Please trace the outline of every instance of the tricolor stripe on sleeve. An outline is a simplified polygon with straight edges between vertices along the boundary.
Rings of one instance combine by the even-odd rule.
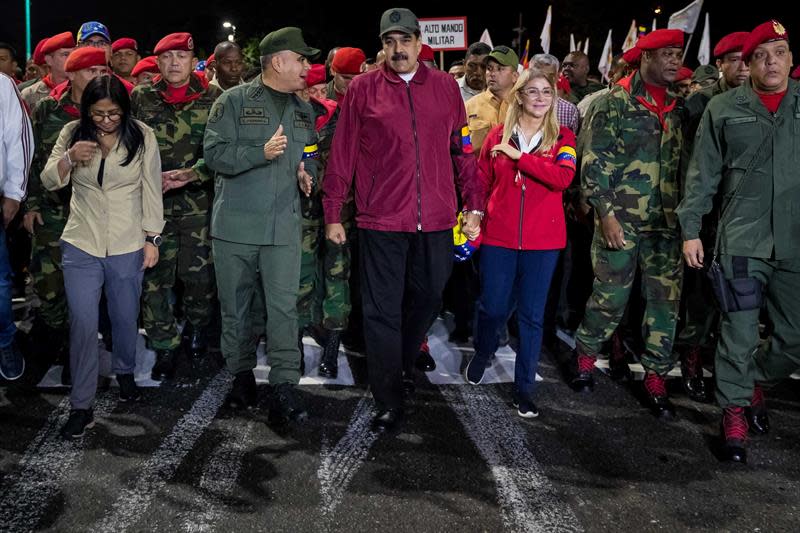
[[[570,146],[565,145],[560,148],[557,154],[556,159],[557,164],[568,167],[574,169],[576,168],[576,152],[574,148]]]

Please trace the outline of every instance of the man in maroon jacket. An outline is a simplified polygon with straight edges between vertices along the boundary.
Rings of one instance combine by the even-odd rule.
[[[413,391],[412,369],[421,343],[441,304],[441,295],[453,264],[452,230],[457,212],[454,172],[465,203],[465,232],[471,239],[478,236],[486,192],[478,179],[476,162],[472,152],[464,105],[456,82],[446,73],[430,69],[417,61],[422,45],[418,20],[410,10],[397,8],[386,11],[381,18],[380,35],[387,59],[383,67],[354,78],[344,98],[324,181],[323,202],[327,238],[338,244],[345,241],[345,231],[341,224],[341,208],[355,179],[356,216],[360,254],[364,325],[371,390],[378,406],[376,427],[393,428],[403,417],[404,394]]]

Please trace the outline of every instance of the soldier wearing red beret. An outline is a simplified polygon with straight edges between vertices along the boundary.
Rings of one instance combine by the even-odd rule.
[[[131,72],[140,59],[137,42],[131,38],[124,37],[113,42],[111,46],[112,50],[111,63],[113,69],[117,76],[135,84],[136,80]]]
[[[703,377],[704,354],[712,353],[715,340],[713,333],[719,321],[718,309],[710,302],[710,288],[706,274],[687,267],[684,273],[684,289],[682,294],[683,326],[676,340],[676,348],[681,355],[681,369],[683,386],[689,397],[696,401],[705,402],[708,396]],[[681,182],[685,184],[685,176],[694,146],[695,135],[703,113],[712,98],[747,82],[750,70],[742,57],[742,47],[749,32],[733,32],[723,37],[714,47],[713,54],[722,76],[710,85],[694,92],[685,102],[684,141],[682,148],[681,169]],[[710,247],[715,224],[713,218],[707,217],[703,225],[704,229],[701,235],[706,247]]]
[[[327,88],[326,87],[326,73],[324,64],[312,64],[306,77],[306,83],[309,96],[318,100],[326,99]]]
[[[691,90],[692,77],[693,71],[689,68],[684,66],[680,68],[672,85],[672,92],[676,95],[686,99],[690,94]]]
[[[75,46],[75,40],[71,32],[64,32],[51,37],[45,40],[41,47],[39,52],[48,67],[49,73],[38,82],[22,90],[22,95],[32,112],[37,103],[48,95],[57,86],[65,82],[67,78],[64,66],[68,56]]]
[[[677,321],[682,272],[679,231],[674,210],[679,200],[678,167],[682,139],[680,102],[667,93],[667,87],[675,81],[682,63],[683,31],[666,29],[654,31],[638,40],[637,48],[642,51],[640,67],[629,76],[620,80],[607,95],[594,102],[591,119],[583,131],[581,180],[583,197],[595,208],[595,238],[591,246],[595,277],[593,290],[576,337],[576,372],[571,384],[578,390],[592,389],[594,383],[593,370],[605,342],[611,339],[624,314],[637,271],[641,272],[643,291],[647,296],[644,319],[647,329],[641,363],[645,370],[644,387],[648,405],[658,418],[670,418],[674,412],[665,384],[665,377],[674,365],[672,347]]]
[[[687,264],[695,270],[710,266],[718,274],[715,293],[733,296],[733,301],[720,298],[721,320],[715,360],[717,401],[722,409],[723,459],[745,463],[747,433],[763,434],[769,430],[769,424],[763,390],[786,378],[800,366],[800,268],[800,227],[797,215],[800,193],[797,183],[797,133],[800,129],[800,84],[789,78],[792,60],[787,31],[779,21],[772,20],[758,26],[743,40],[742,55],[750,69],[751,81],[715,97],[708,104],[697,132],[696,141],[687,173],[684,198],[678,209],[684,242],[683,254]],[[721,201],[714,257],[706,256],[700,233],[716,199]],[[759,316],[764,308],[774,328],[769,345],[762,345],[759,334]]]
[[[435,61],[435,54],[433,49],[427,44],[423,44],[419,55],[418,60],[424,64],[429,68],[438,69],[439,67]]]
[[[151,84],[138,85],[131,94],[132,115],[153,129],[158,140],[162,165],[163,201],[166,224],[162,234],[164,243],[159,263],[145,273],[142,314],[149,347],[156,352],[156,362],[150,375],[155,380],[171,379],[174,373],[176,359],[182,350],[182,338],[170,299],[174,287],[179,280],[184,284],[183,308],[186,319],[185,336],[189,339],[187,349],[192,358],[202,358],[207,348],[207,327],[210,321],[212,301],[216,293],[209,230],[209,215],[213,186],[211,173],[205,165],[202,141],[212,104],[222,92],[218,87],[210,86],[205,78],[196,73],[195,43],[191,34],[180,32],[167,35],[156,44],[154,52],[160,73]]]
[[[27,61],[24,79],[25,81],[18,86],[20,92],[41,80],[48,72],[45,60],[41,50],[48,39],[46,38],[39,41],[35,48],[31,58]]]
[[[327,87],[327,98],[331,99],[335,101],[340,101],[344,96],[351,81],[357,76],[363,72],[363,65],[366,60],[366,55],[360,48],[343,47],[336,50],[331,66],[331,71],[333,78],[329,83]]]
[[[131,76],[135,79],[137,85],[150,83],[155,75],[160,73],[157,62],[156,56],[149,56],[142,59],[136,64],[131,72]]]

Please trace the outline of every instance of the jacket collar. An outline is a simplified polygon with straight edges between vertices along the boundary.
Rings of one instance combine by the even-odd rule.
[[[739,93],[735,98],[736,103],[743,106],[747,106],[752,112],[767,118],[771,120],[773,117],[762,103],[759,96],[755,91],[752,85],[752,81],[749,80],[739,88]],[[800,113],[800,83],[790,78],[786,94],[782,100],[777,112],[775,116],[789,116],[795,113]]]
[[[385,61],[380,71],[385,79],[393,83],[404,83],[401,77],[388,66],[388,62]],[[410,83],[414,83],[423,84],[426,80],[429,74],[430,69],[420,62],[418,62],[418,68]]]

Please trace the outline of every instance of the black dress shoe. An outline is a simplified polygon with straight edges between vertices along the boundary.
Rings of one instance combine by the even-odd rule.
[[[298,341],[299,359],[300,357],[299,364],[299,371],[301,377],[305,375],[305,367],[304,350],[304,346],[303,339],[304,333],[302,329],[298,333]]]
[[[330,331],[323,348],[320,364],[318,368],[318,375],[325,378],[334,379],[338,378],[338,360],[340,341],[340,333],[337,331]]]
[[[203,358],[207,354],[208,348],[207,337],[204,331],[192,328],[192,332],[188,340],[188,352],[191,359],[195,360]]]
[[[246,409],[256,405],[257,393],[254,374],[251,370],[236,372],[232,388],[226,399],[226,404],[229,408],[237,410]]]
[[[421,346],[416,360],[415,365],[417,369],[423,372],[428,372],[432,371],[436,369],[436,365],[435,361],[432,357],[426,340]]]
[[[119,387],[119,402],[135,402],[141,400],[141,392],[134,379],[133,374],[118,374],[116,377]]]
[[[722,445],[721,458],[723,461],[740,463],[745,464],[747,463],[747,453],[744,445],[733,441],[727,441]]]
[[[697,402],[704,403],[708,401],[708,395],[703,377],[703,371],[701,353],[698,347],[691,348],[683,355],[681,363],[682,385],[687,395],[692,400]]]
[[[177,350],[155,350],[155,363],[151,371],[151,379],[158,381],[173,379],[175,372],[175,367],[177,355]]]
[[[373,428],[376,430],[385,430],[389,431],[397,429],[403,420],[403,412],[399,409],[392,408],[379,410],[373,421]]]
[[[416,387],[414,378],[411,374],[404,372],[402,379],[402,384],[404,401],[408,402],[408,401],[412,400],[415,393]]]
[[[284,424],[288,422],[294,422],[299,423],[308,420],[308,414],[303,405],[303,403],[297,393],[296,385],[288,383],[282,383],[275,387],[271,400],[268,421],[271,424]]]

